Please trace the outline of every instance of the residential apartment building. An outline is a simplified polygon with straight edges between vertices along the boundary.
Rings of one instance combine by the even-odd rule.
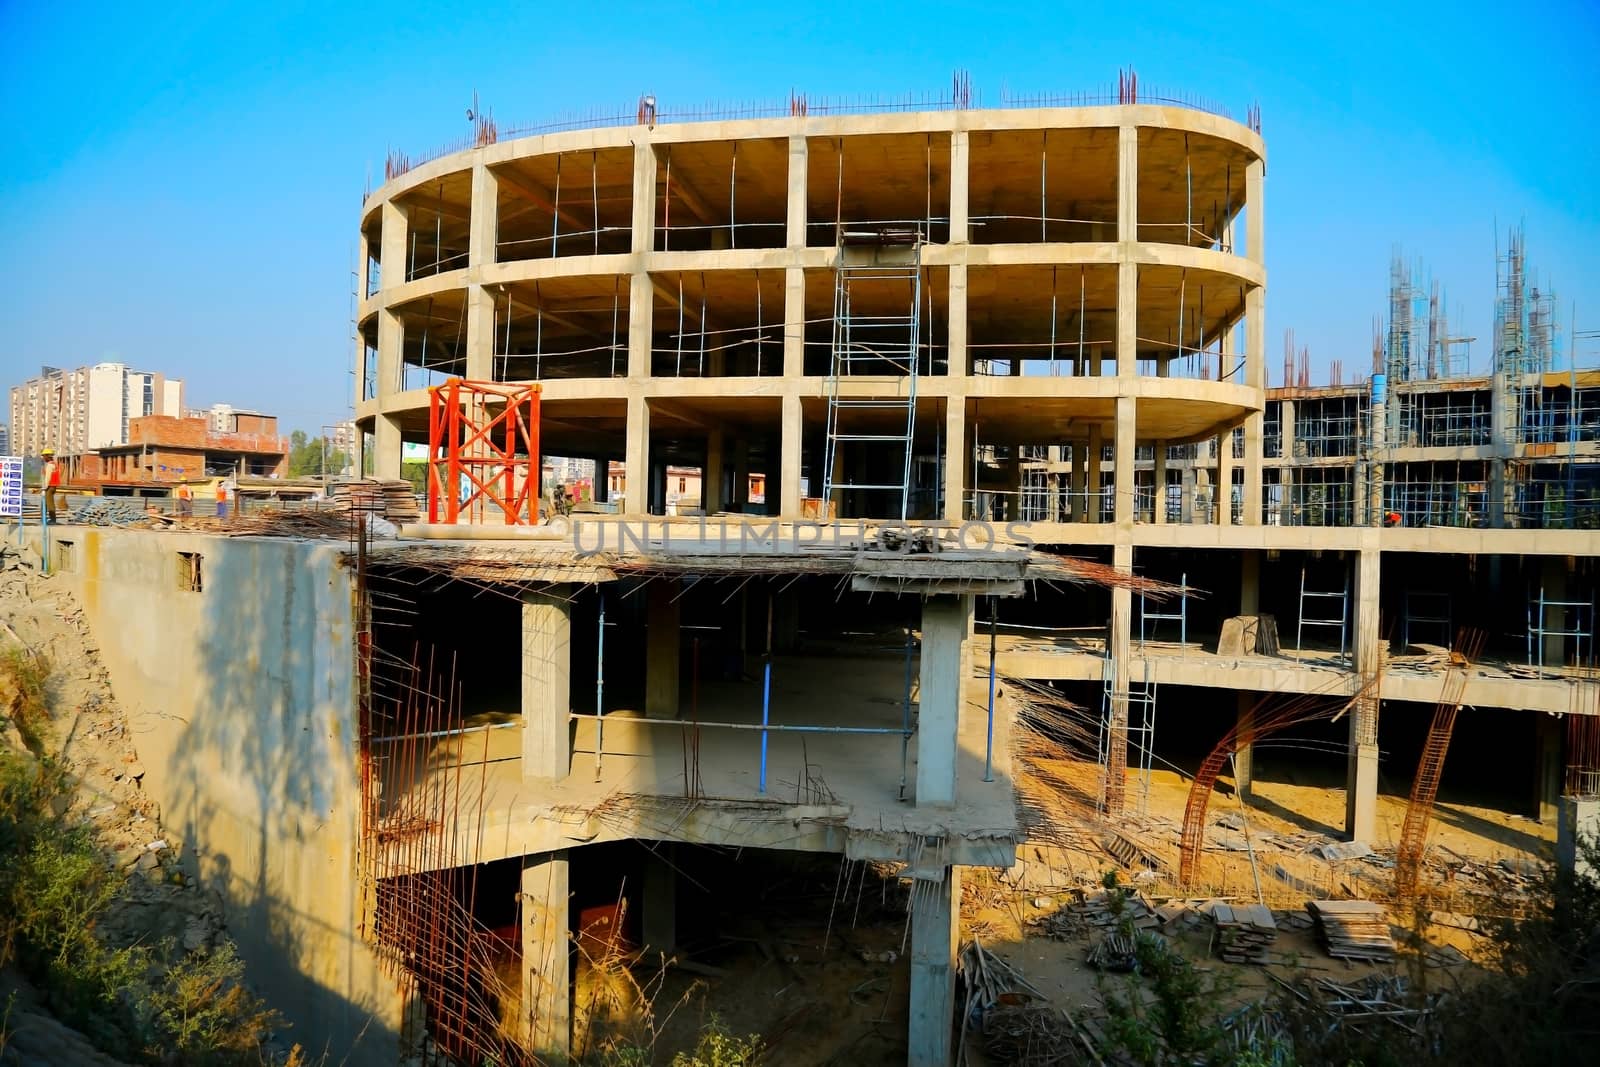
[[[107,362],[71,370],[43,366],[40,375],[12,388],[10,414],[11,444],[20,455],[37,455],[46,447],[64,455],[82,454],[98,448],[119,446],[128,443],[130,419],[151,415],[179,416],[183,411],[183,380],[129,368],[126,364]]]

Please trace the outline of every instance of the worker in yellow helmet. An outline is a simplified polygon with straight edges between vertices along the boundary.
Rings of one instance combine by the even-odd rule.
[[[45,508],[50,523],[58,522],[58,495],[61,482],[61,470],[52,448],[47,447],[41,450],[41,457],[43,461],[42,474]]]

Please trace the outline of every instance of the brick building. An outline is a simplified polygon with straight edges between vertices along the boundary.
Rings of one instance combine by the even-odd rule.
[[[109,495],[138,490],[146,496],[152,488],[170,490],[181,482],[197,483],[225,477],[244,478],[283,478],[287,473],[289,441],[277,433],[277,421],[274,416],[240,412],[231,416],[232,432],[217,431],[207,418],[150,416],[130,420],[129,442],[68,460],[67,480],[74,484],[91,485]]]

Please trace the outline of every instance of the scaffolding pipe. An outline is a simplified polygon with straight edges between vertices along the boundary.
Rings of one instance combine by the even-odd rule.
[[[899,788],[899,799],[904,800],[906,796],[909,740],[911,736],[912,655],[914,643],[914,639],[911,627],[907,625],[904,664],[904,696],[902,704],[902,764]]]

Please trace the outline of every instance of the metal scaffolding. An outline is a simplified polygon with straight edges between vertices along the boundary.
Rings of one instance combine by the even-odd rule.
[[[909,518],[917,393],[922,285],[921,255],[922,229],[882,228],[858,233],[842,232],[836,268],[832,357],[826,388],[828,403],[823,496],[830,506],[837,504],[842,515],[844,502],[834,495],[851,491],[883,491],[900,495],[900,519]],[[842,469],[841,444],[873,444],[872,453],[898,450],[901,471],[899,481],[853,481]],[[853,245],[882,249],[894,245],[909,245],[909,257],[903,264],[883,265],[876,256],[863,263],[850,263],[848,249]],[[898,377],[904,381],[867,397],[845,393],[844,379],[866,375]],[[865,294],[867,307],[884,299],[881,294],[909,288],[909,300],[904,310],[859,311],[856,304]]]
[[[1537,596],[1529,598],[1527,613],[1527,663],[1543,678],[1547,670],[1557,674],[1564,667],[1591,668],[1594,664],[1594,632],[1595,606],[1593,600],[1560,600],[1547,597],[1545,589],[1541,584]]]
[[[1339,651],[1341,655],[1346,654],[1349,613],[1349,574],[1347,569],[1344,576],[1344,587],[1337,591],[1324,591],[1308,590],[1306,586],[1306,569],[1302,567],[1299,591],[1296,650],[1296,660],[1299,661],[1303,647],[1303,631],[1308,626],[1338,629],[1339,635]],[[1331,605],[1336,607],[1337,615],[1332,617],[1307,617],[1308,605]]]

